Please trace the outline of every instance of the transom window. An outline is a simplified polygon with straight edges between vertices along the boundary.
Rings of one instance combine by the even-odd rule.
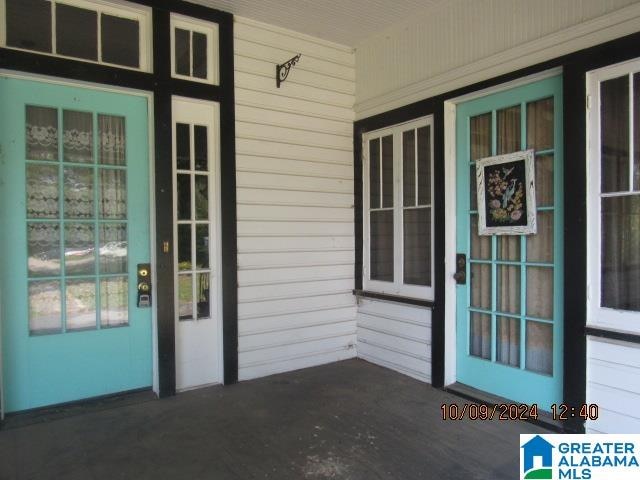
[[[171,63],[173,77],[217,85],[219,81],[218,64],[218,24],[172,14],[171,19],[171,48],[172,52]]]
[[[364,253],[363,286],[367,290],[418,298],[433,298],[432,281],[433,277],[432,246],[433,227],[432,176],[432,118],[428,117],[409,123],[366,134],[364,138],[363,157],[364,177]]]
[[[589,203],[588,214],[589,236],[589,323],[621,330],[640,332],[640,241],[640,59],[600,70],[589,75],[589,93],[592,103],[589,113]]]
[[[150,70],[149,54],[150,50],[149,39],[150,9],[125,2],[100,3],[83,0],[1,0],[4,5],[1,33],[3,46],[93,62],[146,71]]]

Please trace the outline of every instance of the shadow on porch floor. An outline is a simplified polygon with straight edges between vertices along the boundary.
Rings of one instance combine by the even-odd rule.
[[[230,387],[212,387],[193,391],[160,401],[146,401],[85,413],[0,431],[0,479],[215,479],[289,479],[394,480],[426,479],[497,480],[518,478],[519,433],[546,432],[541,427],[518,421],[442,421],[440,407],[442,403],[463,403],[462,399],[391,371],[357,359],[336,363],[241,383]]]

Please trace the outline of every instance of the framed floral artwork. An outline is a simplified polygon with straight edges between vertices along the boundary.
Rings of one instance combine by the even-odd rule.
[[[536,234],[536,206],[534,170],[534,150],[527,150],[513,153],[485,158],[476,162],[477,187],[479,222],[479,235],[511,235]]]

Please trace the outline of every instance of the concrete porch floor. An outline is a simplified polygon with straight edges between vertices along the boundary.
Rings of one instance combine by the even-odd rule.
[[[10,418],[0,433],[0,479],[190,479],[224,480],[229,479],[340,479],[349,480],[392,479],[396,480],[425,479],[504,480],[518,477],[519,433],[546,432],[542,428],[519,421],[442,421],[440,407],[442,403],[464,403],[462,399],[387,369],[359,360],[350,360],[246,382],[228,387],[217,386],[184,393],[172,398],[112,405],[59,418],[43,418],[27,426]]]

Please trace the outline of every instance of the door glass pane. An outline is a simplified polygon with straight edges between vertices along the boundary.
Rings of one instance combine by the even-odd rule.
[[[177,169],[188,170],[190,169],[190,133],[188,124],[176,123],[176,159]]]
[[[6,24],[6,41],[8,46],[25,49],[46,52],[51,52],[51,2],[46,0],[6,0],[5,6]]]
[[[497,285],[497,309],[502,312],[516,314],[520,314],[521,284],[521,268],[517,266],[496,265]]]
[[[472,214],[470,220],[471,250],[471,258],[478,260],[491,260],[491,236],[482,236],[478,235],[478,214]]]
[[[536,204],[538,207],[551,206],[554,204],[554,173],[553,169],[554,157],[551,155],[546,155],[544,156],[536,156],[535,161],[535,175],[536,197]]]
[[[601,306],[610,308],[640,311],[640,195],[602,198],[601,279]]]
[[[67,331],[71,330],[92,329],[96,327],[96,285],[94,279],[80,279],[76,280],[68,280],[66,283],[66,327]]]
[[[629,79],[627,75],[618,78],[605,81],[600,84],[601,104],[601,192],[615,192],[629,189]]]
[[[477,211],[477,170],[475,164],[470,167],[470,190],[469,195],[470,193],[470,209],[473,211]]]
[[[431,142],[430,127],[425,127],[417,128],[418,144],[418,205],[431,205]]]
[[[491,269],[491,265],[487,264],[482,264],[472,263],[470,268],[471,272],[471,277],[470,281],[471,287],[471,306],[488,310],[491,309],[491,296],[492,292]]]
[[[53,108],[40,107],[26,105],[26,158],[30,160],[45,160],[54,161],[58,159],[58,123],[57,110]]]
[[[178,296],[179,298],[178,305],[179,320],[189,320],[193,319],[193,302],[192,279],[192,274],[180,274],[178,277]]]
[[[197,269],[204,269],[209,268],[209,224],[201,224],[196,226],[196,259]]]
[[[191,220],[191,184],[190,175],[186,174],[177,174],[177,218],[180,220]]]
[[[175,31],[175,73],[180,75],[191,76],[190,55],[190,32],[184,29],[176,28]]]
[[[40,165],[28,164],[26,174],[27,214],[27,218],[38,218],[53,219],[59,217],[59,170],[57,166],[51,165]]]
[[[208,185],[209,177],[204,175],[195,175],[195,202],[196,214],[195,216],[196,220],[206,220],[209,218],[208,207],[209,200],[208,193]]]
[[[79,163],[93,163],[93,122],[92,113],[63,110],[63,159],[66,162]]]
[[[128,325],[128,281],[127,277],[117,277],[115,278],[106,278],[101,280],[100,285],[100,291],[101,307],[100,316],[101,328]]]
[[[527,267],[527,302],[526,312],[528,316],[552,320],[553,318],[553,268],[539,267]]]
[[[553,336],[552,325],[533,321],[526,321],[526,369],[540,373],[553,375]]]
[[[65,247],[65,271],[66,275],[82,275],[95,273],[95,253],[94,255],[95,238],[94,225],[86,223],[65,223],[65,237],[64,241]]]
[[[431,210],[429,207],[404,210],[404,283],[415,285],[431,285],[431,246],[430,242],[431,234]]]
[[[94,217],[94,199],[93,172],[93,168],[75,167],[64,167],[64,218],[86,219]]]
[[[470,326],[469,330],[470,334],[469,342],[470,352],[471,355],[485,359],[491,359],[491,315],[475,312],[470,312]]]
[[[194,153],[195,169],[201,171],[208,171],[208,157],[207,134],[207,126],[194,125]]]
[[[192,43],[193,41],[192,50],[193,77],[205,79],[207,78],[207,37],[205,34],[197,32],[192,32]]]
[[[370,183],[369,181],[370,189],[370,208],[380,208],[380,139],[374,139],[369,142],[369,169]]]
[[[128,250],[127,237],[127,224],[111,223],[100,225],[100,273],[127,273]]]
[[[126,219],[127,215],[127,199],[126,176],[126,171],[122,169],[108,169],[100,168],[100,183],[99,187],[100,205],[100,217],[104,219]]]
[[[536,150],[545,150],[554,148],[554,137],[553,122],[554,110],[553,97],[532,102],[527,104],[527,148],[532,148]]]
[[[519,367],[520,363],[520,320],[512,318],[498,316],[496,327],[496,361],[503,364],[515,367]]]
[[[382,138],[382,207],[393,207],[393,191],[394,193],[393,184],[393,136],[390,135]]]
[[[497,111],[497,155],[515,152],[520,150],[521,140],[521,122],[520,105],[515,106],[503,109]]]
[[[633,176],[634,180],[633,185],[633,190],[640,190],[640,72],[633,75],[634,81],[634,98],[633,102],[634,114],[634,130],[633,134],[634,140],[634,157]]]
[[[554,216],[552,211],[539,211],[537,214],[537,234],[527,236],[527,260],[531,262],[540,262],[553,263],[553,247],[554,237],[553,224]]]
[[[113,165],[122,166],[126,165],[126,140],[125,117],[119,116],[98,114],[98,121],[99,151],[99,163],[106,165]]]
[[[54,276],[60,275],[60,260],[61,256],[60,245],[60,228],[58,223],[42,223],[28,222],[27,227],[28,255],[28,268],[29,276],[33,277]]]
[[[470,160],[472,161],[491,156],[491,141],[492,137],[491,120],[491,112],[470,118]]]
[[[97,12],[60,3],[56,3],[56,45],[57,53],[63,55],[97,61]]]
[[[135,68],[139,68],[139,22],[136,20],[113,16],[101,13],[101,37],[102,61]]]
[[[393,218],[393,210],[386,210],[384,211],[375,211],[370,213],[370,260],[371,270],[370,279],[375,280],[393,282],[394,277]]]
[[[402,142],[403,148],[403,206],[416,206],[416,181],[415,134],[415,130],[411,130],[403,132],[403,138]]]
[[[36,281],[29,282],[29,326],[30,334],[58,333],[62,331],[61,297],[61,290],[60,281],[56,280]]]
[[[197,282],[196,286],[198,298],[197,301],[197,318],[206,318],[210,317],[210,290],[209,273],[196,273]]]
[[[180,224],[178,227],[178,270],[192,270],[191,239],[191,224]]]
[[[505,261],[520,261],[521,237],[513,235],[507,235],[503,236],[496,236],[497,248],[497,259]]]

